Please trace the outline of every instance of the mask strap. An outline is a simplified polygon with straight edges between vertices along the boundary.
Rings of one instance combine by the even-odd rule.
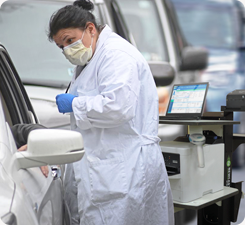
[[[84,35],[86,28],[83,32],[81,39],[81,42],[82,40],[84,36]]]
[[[91,47],[92,47],[94,36],[94,34],[92,34],[92,39],[90,48]]]

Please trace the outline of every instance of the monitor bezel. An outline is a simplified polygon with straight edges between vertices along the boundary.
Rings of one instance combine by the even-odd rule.
[[[198,83],[192,83],[178,84],[174,84],[172,88],[171,94],[170,95],[167,109],[166,114],[166,116],[170,117],[172,116],[177,117],[175,116],[186,117],[190,117],[194,116],[192,117],[198,116],[196,117],[200,116],[200,118],[203,114],[205,104],[206,100],[206,98],[209,86],[209,82],[202,82]],[[206,87],[203,103],[202,108],[200,113],[168,113],[168,110],[170,106],[171,99],[173,92],[175,86],[189,86],[192,85],[207,85]]]

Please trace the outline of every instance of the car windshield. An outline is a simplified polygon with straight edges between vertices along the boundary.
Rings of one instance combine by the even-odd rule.
[[[235,42],[236,38],[235,33],[235,27],[236,21],[232,11],[230,7],[215,7],[202,4],[198,5],[193,4],[195,3],[182,5],[180,2],[174,4],[175,5],[179,22],[185,36],[188,42],[193,45],[199,46],[203,46],[217,48],[223,48],[227,49],[235,47]]]
[[[69,2],[47,1],[30,1],[26,2],[18,0],[20,1],[8,1],[3,4],[0,9],[0,41],[8,50],[22,80],[29,83],[42,85],[62,87],[67,85],[71,79],[74,67],[65,57],[62,53],[62,50],[57,47],[55,43],[48,42],[47,34],[49,19],[53,13],[65,5],[70,4]],[[93,14],[98,15],[96,5]]]
[[[136,45],[139,50],[148,61],[169,61],[167,52],[166,48],[166,44],[163,33],[161,28],[161,24],[156,6],[154,1],[144,0],[117,0],[119,5],[127,26],[132,34],[136,43]]]

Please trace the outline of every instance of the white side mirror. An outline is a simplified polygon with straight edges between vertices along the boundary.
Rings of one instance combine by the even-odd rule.
[[[27,151],[17,152],[16,157],[19,163],[19,169],[23,169],[32,167],[36,167],[44,165],[55,165],[66,164],[78,161],[82,158],[85,152],[84,148],[82,135],[78,132],[65,130],[51,129],[39,129],[30,132],[28,139],[27,146]]]

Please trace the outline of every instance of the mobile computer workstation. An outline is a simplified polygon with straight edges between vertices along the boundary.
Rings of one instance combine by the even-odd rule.
[[[177,84],[173,86],[172,92],[170,97],[166,115],[159,117],[159,124],[186,125],[188,129],[186,136],[177,137],[174,141],[166,141],[160,142],[161,148],[169,178],[176,212],[183,209],[191,209],[197,211],[197,225],[204,225],[211,224],[226,225],[236,222],[242,195],[242,182],[232,183],[232,154],[241,143],[245,143],[245,135],[233,135],[233,125],[241,123],[238,121],[233,121],[233,112],[238,111],[245,111],[245,103],[241,102],[241,107],[232,108],[230,105],[222,106],[220,112],[204,112],[205,101],[208,88],[208,83],[196,83],[194,84]]]

